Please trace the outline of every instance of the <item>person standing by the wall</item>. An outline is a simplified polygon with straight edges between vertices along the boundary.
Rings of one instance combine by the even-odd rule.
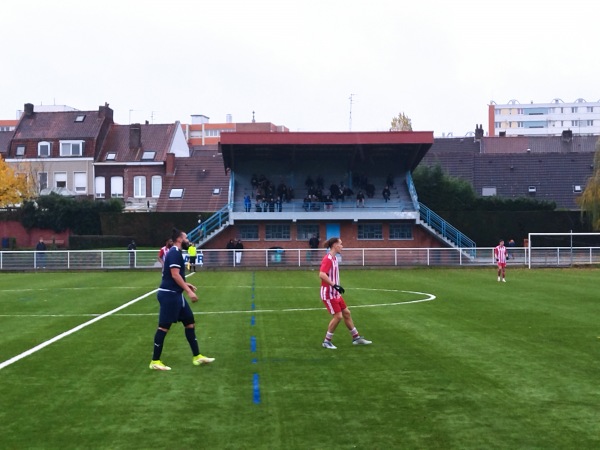
[[[39,268],[45,268],[46,264],[46,253],[47,247],[44,241],[43,237],[40,237],[39,241],[36,246],[36,267]]]

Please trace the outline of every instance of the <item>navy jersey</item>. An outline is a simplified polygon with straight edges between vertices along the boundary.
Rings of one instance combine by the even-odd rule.
[[[166,254],[163,268],[162,279],[160,286],[160,288],[180,293],[184,290],[176,283],[171,274],[171,268],[179,268],[179,273],[185,282],[185,268],[184,259],[180,249],[174,245]]]

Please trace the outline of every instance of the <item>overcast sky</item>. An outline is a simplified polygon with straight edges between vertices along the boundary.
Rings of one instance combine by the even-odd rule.
[[[103,0],[31,0],[8,2],[2,6],[1,21],[0,119],[14,119],[25,103],[66,105],[82,110],[94,110],[107,101],[115,113],[115,122],[190,123],[192,114],[205,114],[212,123],[224,122],[229,113],[235,122],[257,121],[283,125],[294,131],[388,131],[391,119],[402,111],[411,118],[414,130],[462,136],[481,122],[487,134],[487,105],[517,99],[520,103],[549,102],[558,97],[569,103],[580,97],[593,102],[600,100],[600,69],[597,2],[593,0],[508,0],[498,1],[454,0],[370,0]]]

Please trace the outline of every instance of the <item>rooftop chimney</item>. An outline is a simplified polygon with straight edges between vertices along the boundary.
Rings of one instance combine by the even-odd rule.
[[[26,103],[24,106],[24,113],[26,117],[32,117],[34,113],[34,105],[30,103]]]
[[[109,104],[105,102],[105,106],[99,106],[98,112],[100,117],[103,117],[109,119],[112,123],[113,119],[113,111],[109,106]]]
[[[476,123],[475,137],[475,141],[479,141],[483,138],[484,132],[482,124],[478,125]]]
[[[141,138],[141,127],[140,123],[130,124],[129,137],[129,149],[139,149],[142,147]]]
[[[173,153],[167,153],[166,158],[166,175],[174,175],[175,169],[175,154]]]

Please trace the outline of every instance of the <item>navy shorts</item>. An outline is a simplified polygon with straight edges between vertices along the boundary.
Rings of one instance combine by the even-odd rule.
[[[195,322],[193,312],[182,293],[172,292],[174,291],[159,290],[157,294],[157,298],[160,305],[159,319],[159,323],[163,324],[168,323],[185,322],[190,324]]]

